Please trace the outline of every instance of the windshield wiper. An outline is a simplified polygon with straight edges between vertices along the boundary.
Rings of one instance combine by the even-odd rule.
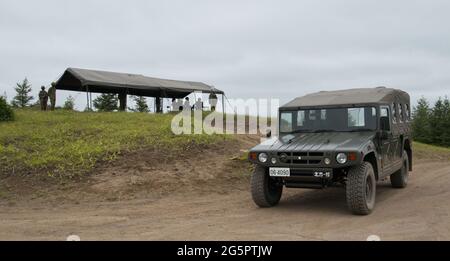
[[[315,133],[328,132],[335,132],[338,130],[330,129],[318,129],[320,130],[316,130],[312,131]]]
[[[290,133],[309,133],[314,132],[314,130],[306,129],[298,129],[300,130],[296,130]]]
[[[347,132],[352,132],[367,131],[375,131],[373,129],[367,128],[362,128],[360,129],[356,129],[350,130]]]
[[[316,130],[310,129],[299,129],[301,130],[296,130],[292,132],[291,133],[291,134],[300,133],[312,133],[329,132],[336,132],[339,130],[329,129],[320,129]]]

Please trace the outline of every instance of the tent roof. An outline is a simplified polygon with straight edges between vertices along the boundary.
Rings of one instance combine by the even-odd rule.
[[[87,91],[97,93],[126,93],[132,95],[137,95],[141,96],[177,98],[184,97],[193,92],[224,94],[222,91],[201,82],[182,81],[154,78],[141,75],[92,70],[73,68],[68,68],[56,83],[56,89],[60,90],[79,91]]]
[[[410,98],[406,92],[395,89],[383,87],[379,87],[375,88],[365,88],[330,91],[323,91],[306,95],[301,97],[299,97],[281,107],[284,108],[314,107],[318,106],[341,106],[367,104],[387,104],[391,103],[395,100],[403,100],[409,102]]]

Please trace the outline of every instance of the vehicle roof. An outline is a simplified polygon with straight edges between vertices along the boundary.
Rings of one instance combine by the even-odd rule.
[[[281,109],[287,109],[292,108],[324,106],[328,107],[337,106],[335,107],[344,106],[364,105],[377,104],[388,104],[396,101],[400,101],[409,103],[411,97],[407,93],[401,90],[383,87],[378,87],[374,88],[362,88],[319,92],[310,94],[297,98],[282,106]]]

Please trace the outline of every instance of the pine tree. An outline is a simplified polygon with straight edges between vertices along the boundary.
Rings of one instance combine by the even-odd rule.
[[[442,143],[441,145],[445,146],[450,147],[450,102],[448,98],[449,97],[445,97],[444,102],[444,120],[443,124],[444,132],[442,136]]]
[[[133,99],[135,103],[135,107],[132,109],[130,110],[137,112],[149,112],[149,107],[147,103],[147,99],[145,97],[141,96],[134,96]]]
[[[74,110],[75,103],[75,99],[70,95],[69,95],[66,100],[63,107],[64,110]]]
[[[31,101],[33,100],[33,96],[29,95],[32,91],[32,87],[29,83],[27,79],[28,78],[25,78],[22,83],[17,83],[15,88],[16,94],[16,95],[11,102],[14,107],[18,107],[23,108],[29,106]]]
[[[415,140],[426,143],[431,143],[430,122],[430,110],[428,101],[423,97],[418,100],[418,103],[416,107],[414,107],[413,118],[414,120],[412,125],[413,131],[413,136]]]
[[[430,132],[431,136],[430,136],[432,144],[441,145],[443,144],[443,138],[445,130],[444,123],[445,125],[445,112],[444,103],[441,97],[439,97],[439,98],[436,102],[434,107],[431,111],[430,120],[430,127],[431,125]]]
[[[102,94],[95,99],[94,98],[93,104],[95,108],[99,111],[109,112],[118,110],[118,98],[116,94],[108,94],[104,93],[106,94]]]
[[[3,121],[9,121],[14,120],[14,112],[9,105],[6,100],[3,96],[0,96],[0,122]]]

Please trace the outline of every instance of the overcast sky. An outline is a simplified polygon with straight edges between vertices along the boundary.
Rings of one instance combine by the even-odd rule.
[[[414,100],[423,95],[431,100],[449,94],[450,82],[450,1],[427,0],[371,1],[352,0],[326,1],[229,1],[170,1],[129,0],[125,1],[48,1],[0,0],[0,94],[7,93],[9,100],[14,95],[14,84],[27,76],[33,85],[36,96],[40,85],[47,85],[58,78],[67,67],[76,67],[142,74],[155,77],[205,82],[225,91],[229,98],[280,98],[282,103],[301,95],[319,90],[383,86],[399,88],[409,92]],[[85,107],[84,94],[72,93],[77,99],[78,107]],[[57,103],[62,103],[67,94],[63,92]]]

